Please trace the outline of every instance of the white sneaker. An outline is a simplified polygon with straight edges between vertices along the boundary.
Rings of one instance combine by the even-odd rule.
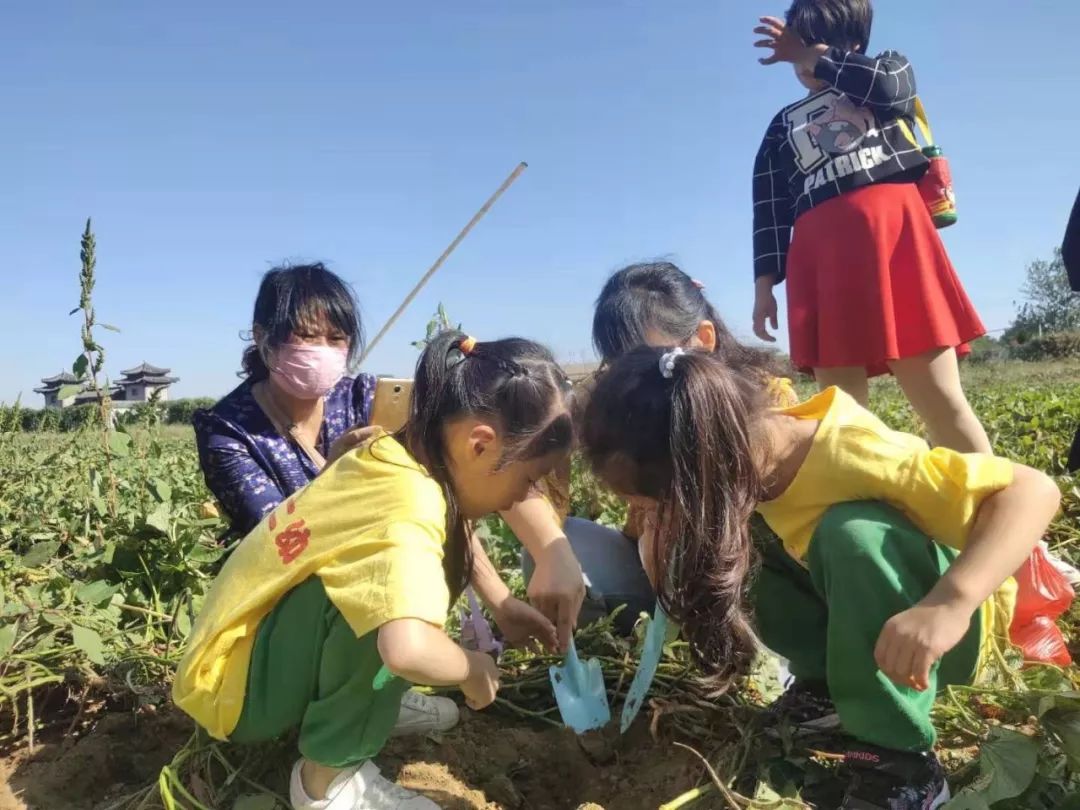
[[[456,703],[449,698],[429,696],[410,690],[404,694],[398,719],[390,736],[419,735],[435,732],[445,732],[455,727],[459,723],[460,712]]]
[[[302,759],[294,766],[290,782],[290,798],[293,810],[442,810],[437,804],[382,777],[377,766],[370,760],[357,767],[343,772],[331,782],[327,792],[327,799],[314,800],[307,793],[303,785],[301,775]]]

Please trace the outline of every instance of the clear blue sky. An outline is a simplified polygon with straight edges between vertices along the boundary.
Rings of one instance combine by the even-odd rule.
[[[751,301],[750,172],[759,139],[774,112],[801,92],[788,66],[759,67],[751,30],[757,15],[785,9],[761,2],[572,2],[262,3],[42,2],[7,7],[0,46],[0,246],[2,257],[0,400],[41,403],[31,391],[40,377],[70,366],[78,350],[78,320],[66,314],[77,301],[78,239],[85,217],[93,215],[99,250],[98,313],[124,332],[105,335],[110,375],[143,361],[170,366],[182,380],[174,395],[221,395],[231,389],[260,274],[282,258],[321,259],[355,285],[372,335],[417,278],[519,159],[531,167],[461,247],[371,359],[368,371],[408,374],[416,357],[409,345],[439,301],[481,339],[518,332],[547,342],[567,361],[588,357],[591,304],[606,274],[631,260],[668,255],[701,280],[735,331],[748,336]],[[1048,254],[1059,241],[1080,181],[1080,69],[1074,47],[1057,35],[1080,29],[1080,5],[1074,1],[880,2],[871,49],[896,48],[912,58],[938,140],[951,158],[962,222],[944,235],[950,253],[989,328],[1007,325],[1027,261]]]

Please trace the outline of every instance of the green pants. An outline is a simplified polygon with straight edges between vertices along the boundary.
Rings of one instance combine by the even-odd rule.
[[[330,767],[347,767],[371,758],[382,749],[399,715],[401,698],[411,685],[386,671],[377,648],[377,631],[357,638],[337,608],[330,602],[319,577],[312,577],[288,593],[259,625],[252,654],[243,711],[230,740],[238,742],[256,742],[274,739],[298,726],[300,752],[306,759]]]
[[[981,635],[980,612],[974,613],[968,634],[931,671],[930,688],[924,692],[895,684],[877,669],[873,652],[882,627],[891,617],[915,605],[930,591],[956,557],[956,551],[933,542],[898,511],[879,502],[855,502],[831,507],[814,533],[803,567],[790,557],[775,538],[755,533],[764,559],[752,595],[758,631],[764,644],[789,661],[789,669],[796,679],[826,681],[845,731],[860,740],[892,749],[923,751],[933,747],[936,735],[929,716],[938,690],[946,685],[971,683],[977,665]]]

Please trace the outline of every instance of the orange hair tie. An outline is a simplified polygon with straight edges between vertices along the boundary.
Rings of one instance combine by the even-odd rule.
[[[471,336],[467,336],[461,340],[458,348],[464,356],[470,356],[475,349],[477,344],[476,339]]]

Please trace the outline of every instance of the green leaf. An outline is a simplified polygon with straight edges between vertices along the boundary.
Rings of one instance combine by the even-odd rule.
[[[1038,754],[1038,746],[1033,740],[1020,733],[1003,728],[992,728],[988,740],[981,748],[980,768],[983,775],[991,781],[981,793],[987,804],[1017,797],[1030,785],[1036,773]]]
[[[195,562],[204,563],[211,563],[217,561],[224,553],[224,549],[217,547],[212,547],[200,544],[197,544],[190,549],[187,555],[188,559]]]
[[[81,385],[73,384],[69,384],[67,385],[61,386],[57,393],[57,399],[61,401],[78,395],[83,390]]]
[[[61,545],[58,540],[35,544],[27,553],[23,555],[20,561],[23,568],[37,568],[42,566],[51,560]]]
[[[1056,709],[1048,712],[1042,717],[1042,723],[1045,729],[1058,741],[1065,753],[1070,767],[1076,771],[1080,771],[1080,711],[1067,711]]]
[[[72,625],[72,637],[74,645],[86,654],[87,658],[92,662],[99,665],[105,665],[103,642],[99,634],[94,630],[77,625]]]
[[[131,438],[128,434],[114,430],[109,436],[109,447],[112,454],[118,457],[127,457],[130,453]]]
[[[169,504],[165,503],[160,503],[157,508],[146,517],[146,524],[163,534],[168,535],[170,526],[171,510]]]
[[[266,794],[250,794],[239,797],[233,806],[233,810],[276,810],[278,804],[274,797]]]
[[[99,580],[81,586],[76,592],[76,598],[81,602],[88,605],[100,605],[110,600],[114,594],[120,590],[119,586],[111,585],[103,580]]]
[[[13,624],[8,624],[0,627],[0,656],[6,655],[13,648],[16,638],[16,626]]]
[[[119,328],[113,325],[105,323],[98,323],[97,325],[103,328],[116,333],[120,333],[121,331]]]
[[[172,489],[168,484],[160,479],[154,479],[150,481],[150,487],[152,492],[159,501],[165,503],[170,502],[172,498]]]
[[[989,810],[989,806],[982,795],[971,791],[965,790],[960,793],[954,798],[942,807],[941,810]]]
[[[181,639],[186,639],[190,634],[192,626],[191,619],[187,611],[182,608],[176,615],[175,627]]]

